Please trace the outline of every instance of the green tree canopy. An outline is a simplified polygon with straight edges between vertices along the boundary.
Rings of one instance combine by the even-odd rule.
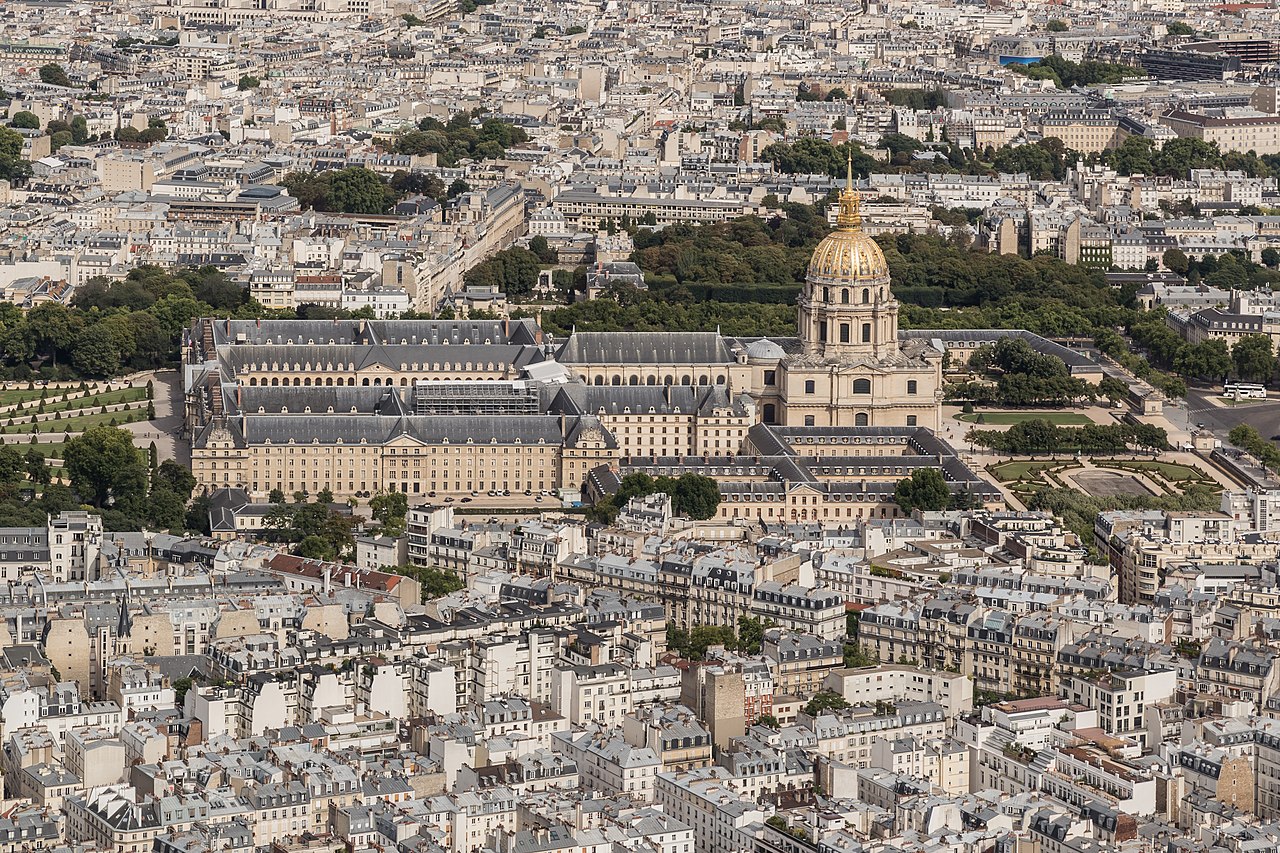
[[[1267,382],[1275,372],[1276,364],[1274,349],[1269,336],[1262,334],[1242,335],[1231,348],[1231,357],[1236,373],[1240,378],[1256,382]]]
[[[816,717],[824,713],[846,709],[851,706],[843,696],[830,690],[822,690],[815,694],[811,700],[805,705],[803,712],[812,717]]]
[[[66,87],[70,87],[72,84],[68,76],[62,66],[56,63],[49,63],[40,67],[38,73],[40,81],[46,84]]]
[[[933,468],[917,468],[910,476],[899,481],[895,489],[895,501],[905,514],[917,509],[924,511],[938,511],[947,508],[951,499],[951,492],[940,470]]]
[[[397,537],[403,533],[408,509],[408,499],[405,493],[397,491],[390,491],[377,493],[370,501],[370,508],[374,519],[379,522],[382,535],[393,537]]]
[[[144,498],[148,484],[148,470],[145,455],[134,446],[131,433],[120,428],[103,425],[87,428],[82,435],[67,441],[64,452],[64,468],[73,489],[83,499],[99,508],[114,504],[124,506]]]

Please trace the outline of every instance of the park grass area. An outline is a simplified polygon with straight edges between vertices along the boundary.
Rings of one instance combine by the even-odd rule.
[[[146,388],[126,388],[106,392],[79,399],[69,399],[64,401],[60,399],[46,399],[45,408],[46,413],[65,411],[87,408],[96,408],[105,405],[127,404],[146,400]]]
[[[1158,461],[1128,460],[1097,460],[1093,463],[1098,467],[1105,468],[1113,468],[1147,473],[1152,472],[1157,473],[1170,482],[1184,483],[1193,482],[1202,482],[1217,486],[1216,482],[1202,471],[1194,467],[1182,464]]]
[[[128,404],[147,400],[146,388],[125,388],[97,393],[82,397],[73,397],[63,401],[60,394],[51,394],[44,400],[44,412],[48,413],[68,411],[87,408],[96,408],[105,405]],[[18,402],[30,402],[39,403],[39,392],[24,391],[28,394],[35,393],[35,398]],[[1,402],[0,405],[7,405]]]
[[[29,450],[34,449],[42,455],[46,460],[53,459],[61,459],[65,449],[65,442],[40,442],[33,444],[23,444],[15,445],[25,452]]]
[[[1034,420],[1042,420],[1058,426],[1081,426],[1093,423],[1092,419],[1083,413],[1051,411],[994,411],[962,414],[955,416],[959,420],[977,425],[1007,426]]]
[[[14,424],[0,427],[0,434],[30,434],[34,425],[39,433],[82,432],[91,427],[114,422],[118,425],[146,420],[146,411],[143,407],[129,410],[104,413],[96,413],[59,419],[42,420],[35,424],[30,423],[29,418],[21,417],[15,420]]]
[[[1053,468],[1060,467],[1064,464],[1059,462],[1011,461],[988,467],[988,470],[1002,482],[1011,482],[1029,479],[1038,479],[1043,472]]]
[[[0,406],[16,405],[30,401],[38,401],[43,393],[48,393],[43,389],[10,389],[8,390],[0,390]]]

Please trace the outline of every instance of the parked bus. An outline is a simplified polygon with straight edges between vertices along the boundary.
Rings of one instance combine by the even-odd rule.
[[[1220,396],[1233,398],[1256,399],[1266,399],[1266,390],[1264,386],[1260,384],[1240,383],[1226,383]]]

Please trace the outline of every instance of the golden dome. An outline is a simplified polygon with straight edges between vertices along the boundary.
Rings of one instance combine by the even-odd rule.
[[[878,244],[861,230],[860,197],[852,185],[851,163],[846,187],[840,194],[836,229],[818,244],[808,266],[808,277],[841,283],[885,279],[889,274],[886,260]]]

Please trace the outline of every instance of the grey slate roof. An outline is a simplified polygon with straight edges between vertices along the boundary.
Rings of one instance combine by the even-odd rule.
[[[563,344],[557,354],[557,360],[564,364],[724,364],[735,361],[723,338],[715,332],[574,332]]]
[[[237,438],[237,444],[287,444],[291,441],[297,444],[384,444],[401,435],[407,435],[426,444],[455,443],[535,443],[560,444],[563,439],[559,418],[551,415],[515,416],[496,418],[469,416],[417,416],[329,414],[253,414],[238,418],[227,418],[226,425]],[[205,446],[214,424],[210,424],[195,439],[195,447]]]
[[[674,413],[708,413],[713,408],[731,406],[735,401],[730,400],[726,386],[712,385],[596,386],[571,383],[549,389],[554,395],[548,406],[548,412],[572,414],[605,414],[618,415],[628,412],[638,414],[653,412],[661,414]]]

